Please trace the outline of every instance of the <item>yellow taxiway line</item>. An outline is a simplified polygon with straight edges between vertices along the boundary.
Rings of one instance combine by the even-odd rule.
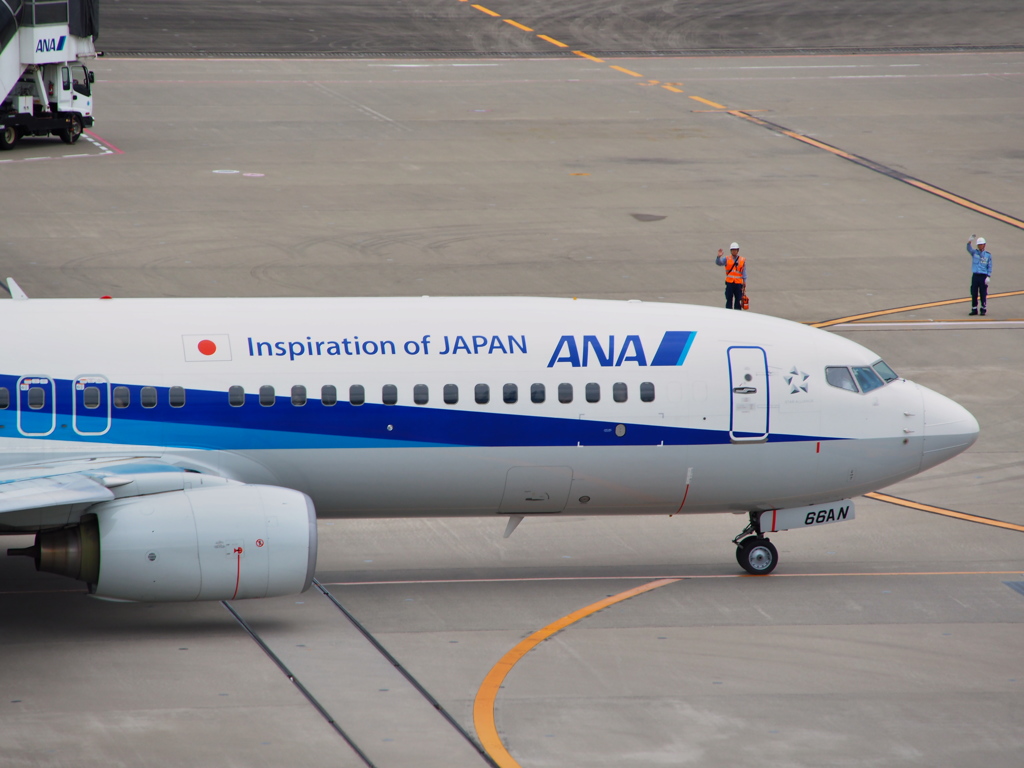
[[[486,676],[477,693],[473,713],[475,727],[482,746],[500,768],[521,768],[505,747],[498,733],[494,717],[495,700],[504,680],[515,664],[540,643],[572,624],[605,608],[638,595],[678,581],[677,579],[663,579],[646,584],[609,597],[578,610],[552,623],[528,636],[503,656],[492,668]]]
[[[1015,531],[1024,532],[1024,526],[969,514],[924,504],[877,492],[865,493],[864,497],[917,510],[945,516],[957,519]]]
[[[969,296],[964,298],[949,299],[881,310],[857,314],[808,324],[813,327],[824,328],[843,323],[848,323],[870,318],[911,311],[955,304],[970,302]],[[1024,290],[1016,290],[1007,292],[987,294],[989,298],[998,298],[1015,296],[1024,294]]]

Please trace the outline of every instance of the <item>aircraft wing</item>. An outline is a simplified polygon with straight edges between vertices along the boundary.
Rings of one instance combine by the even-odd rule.
[[[26,464],[0,470],[0,531],[35,530],[66,525],[75,522],[75,517],[69,514],[72,508],[108,501],[126,496],[138,496],[209,485],[233,484],[230,480],[216,475],[202,474],[169,464],[155,457],[140,456],[90,457]]]
[[[9,512],[58,506],[106,501],[114,498],[114,493],[102,483],[101,479],[78,473],[53,476],[33,477],[17,480],[10,480],[0,483],[0,515]]]

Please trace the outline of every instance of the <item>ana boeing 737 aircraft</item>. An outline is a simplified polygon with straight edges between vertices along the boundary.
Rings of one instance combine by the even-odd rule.
[[[316,517],[486,516],[507,518],[506,535],[527,515],[746,514],[746,528],[733,540],[740,565],[754,575],[771,573],[779,556],[765,533],[853,519],[853,497],[914,475],[966,450],[978,436],[978,421],[960,405],[897,374],[868,349],[830,333],[764,315],[675,304],[534,298],[28,299],[11,280],[12,300],[0,301],[0,320],[7,329],[0,381],[0,533],[36,532],[36,545],[9,553],[34,556],[37,568],[85,581],[94,596],[133,601],[218,600],[292,594],[310,587],[316,560]]]

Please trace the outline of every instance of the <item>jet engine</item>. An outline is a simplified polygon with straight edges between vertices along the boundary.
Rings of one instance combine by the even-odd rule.
[[[171,601],[226,600],[279,596],[304,592],[311,584],[316,563],[317,535],[315,511],[309,496],[290,489],[258,485],[228,485],[117,499],[94,505],[75,527],[37,533],[35,546],[8,553],[34,556],[38,570],[61,574],[87,582],[91,593],[99,597],[131,601]]]

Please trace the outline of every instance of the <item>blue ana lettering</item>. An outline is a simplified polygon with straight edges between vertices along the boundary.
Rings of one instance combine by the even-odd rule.
[[[588,367],[592,357],[600,367],[620,367],[625,363],[631,362],[644,367],[648,365],[642,342],[638,335],[627,335],[616,357],[616,340],[614,335],[608,337],[607,348],[596,335],[584,335],[581,356],[576,338],[570,335],[564,335],[559,340],[547,366],[552,367],[559,363],[567,363],[573,367]]]
[[[580,358],[577,345],[574,337],[563,335],[560,339],[556,348],[552,355],[547,367],[552,367],[557,363],[567,362],[573,367],[581,367]],[[565,349],[563,356],[559,357],[559,353],[563,351],[563,346]]]
[[[60,51],[64,49],[66,39],[66,35],[59,38],[40,39],[37,44],[35,51],[37,53]]]
[[[642,344],[638,335],[627,335],[615,364],[617,368],[625,362],[635,362],[639,366],[647,366],[647,363]],[[627,356],[627,352],[632,348],[633,354]]]

